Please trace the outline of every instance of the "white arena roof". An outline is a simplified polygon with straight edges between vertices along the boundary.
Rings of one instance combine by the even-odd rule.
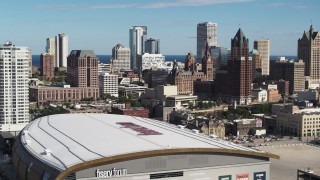
[[[186,129],[181,129],[181,127],[155,120],[137,117],[119,115],[105,114],[61,114],[43,117],[36,120],[29,124],[23,131],[21,137],[21,141],[29,152],[44,162],[61,170],[64,170],[74,165],[88,161],[99,159],[107,157],[132,153],[139,152],[180,148],[210,148],[230,150],[240,150],[264,155],[268,157],[264,152],[241,146],[235,144],[224,140],[211,138],[207,135],[199,134],[194,131]]]

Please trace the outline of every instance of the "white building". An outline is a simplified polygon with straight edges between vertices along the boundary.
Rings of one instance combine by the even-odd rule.
[[[112,66],[113,70],[130,70],[130,49],[128,48],[126,48],[120,44],[117,44],[112,50]]]
[[[29,88],[28,84],[29,80],[29,73],[31,50],[27,47],[17,47],[10,42],[6,42],[5,44],[0,46],[0,112],[0,131],[20,131],[26,125],[30,122],[29,117]]]
[[[269,75],[270,71],[269,69],[270,65],[270,40],[256,40],[258,41],[254,41],[254,49],[257,49],[259,51],[261,60],[261,67],[262,71],[261,74],[264,75]]]
[[[56,60],[56,67],[67,67],[67,58],[69,54],[68,49],[68,37],[67,35],[63,33],[64,34],[58,34],[56,37],[56,56],[55,54]]]
[[[53,55],[55,55],[56,47],[56,43],[54,38],[47,38],[46,53]]]
[[[130,57],[130,63],[131,69],[136,70],[137,70],[137,55],[142,55],[144,52],[145,45],[145,41],[147,38],[147,27],[145,26],[134,26],[129,29],[129,39]]]
[[[202,58],[203,58],[205,50],[206,40],[208,43],[209,47],[217,46],[217,23],[209,22],[203,22],[197,24],[197,59],[199,63]]]
[[[100,73],[101,72],[108,73],[112,72],[111,69],[111,64],[105,63],[101,63],[99,60],[98,67],[98,72]]]
[[[111,74],[107,73],[100,73],[99,76],[99,86],[100,96],[103,96],[105,94],[110,94],[111,96],[118,97],[118,75]]]
[[[172,66],[167,66],[165,63],[165,56],[164,56],[161,54],[154,54],[144,53],[143,55],[139,55],[138,58],[138,65],[141,66],[141,70],[148,70],[152,68],[153,69],[161,69],[170,70],[168,69]]]
[[[266,102],[267,100],[267,90],[259,88],[260,89],[253,89],[252,91],[252,95],[254,99],[255,99],[259,102]]]

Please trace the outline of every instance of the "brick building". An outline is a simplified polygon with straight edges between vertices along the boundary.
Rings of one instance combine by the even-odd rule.
[[[213,69],[214,69],[209,47],[207,44],[207,48],[201,64],[201,69],[198,69],[198,65],[197,67],[194,60],[194,57],[192,53],[188,53],[186,60],[184,69],[180,70],[177,64],[177,62],[174,62],[173,68],[169,74],[167,80],[168,83],[172,85],[176,85],[178,88],[178,94],[194,94],[194,82],[197,81],[204,81],[213,80]]]
[[[71,87],[68,85],[63,86],[65,87],[54,87],[46,86],[30,87],[29,90],[29,97],[30,101],[36,101],[38,105],[43,105],[50,101],[53,102],[72,102],[79,101],[82,99],[88,98],[92,98],[94,99],[99,98],[99,90],[98,88],[86,87]]]
[[[121,109],[113,107],[112,106],[112,110],[111,114],[117,114],[131,116],[147,118],[149,118],[149,111],[148,109],[140,108],[135,108],[125,109]]]
[[[54,78],[55,61],[54,56],[54,55],[46,53],[40,55],[40,70],[41,76],[45,77],[43,78],[47,78],[51,79]]]
[[[278,90],[274,89],[271,89],[267,90],[267,101],[270,102],[277,102],[281,99],[281,95],[279,94]]]
[[[228,62],[227,72],[221,71],[217,71],[217,81],[216,96],[223,99],[224,101],[231,102],[236,102],[240,104],[251,104],[251,93],[252,71],[252,59],[249,55],[249,40],[246,38],[241,29],[239,29],[235,36],[231,41],[231,58]]]

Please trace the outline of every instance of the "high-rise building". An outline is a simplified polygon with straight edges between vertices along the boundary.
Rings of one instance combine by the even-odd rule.
[[[106,94],[108,94],[115,97],[118,97],[118,75],[111,74],[103,72],[99,74],[99,90],[100,96],[102,96]]]
[[[320,34],[318,31],[314,31],[313,25],[311,25],[310,28],[309,32],[304,32],[302,37],[298,41],[298,59],[302,59],[305,63],[305,75],[311,77],[311,79],[320,79]]]
[[[126,48],[120,44],[117,44],[112,50],[112,66],[113,70],[130,70],[130,49],[128,48]]]
[[[55,39],[56,39],[56,47],[55,51],[56,57],[56,67],[67,67],[68,48],[68,37],[67,35],[63,33],[64,34],[58,34]]]
[[[139,67],[140,68],[141,66],[141,71],[146,70],[150,70],[151,68],[156,69],[166,69],[167,67],[165,65],[165,56],[164,56],[161,54],[153,54],[145,53],[142,55],[138,55],[137,60],[137,64]]]
[[[28,47],[19,47],[15,46],[12,42],[7,42],[0,46],[0,108],[0,131],[20,131],[26,125],[30,122],[29,117],[29,88],[28,84],[30,75],[29,72],[30,63],[31,51]]]
[[[54,78],[54,71],[55,67],[54,65],[55,59],[54,61],[54,56],[53,54],[45,53],[40,55],[40,71],[41,75],[45,77],[46,78],[50,78],[48,79]]]
[[[207,42],[210,48],[214,46],[217,46],[217,23],[209,22],[203,22],[197,24],[197,61],[200,62],[204,56],[206,49],[206,42]]]
[[[211,50],[211,54],[212,58],[216,60],[217,62],[217,68],[219,69],[226,70],[227,68],[227,63],[230,58],[231,52],[231,50],[224,47],[212,47]]]
[[[132,26],[129,30],[129,42],[130,54],[130,58],[131,64],[130,62],[131,69],[136,70],[138,69],[137,64],[137,55],[142,55],[145,51],[145,42],[147,38],[147,27],[145,26]]]
[[[72,50],[69,56],[68,55],[67,72],[67,80],[70,85],[74,87],[92,87],[97,88],[99,87],[98,76],[98,65],[99,59],[95,54],[93,50]]]
[[[145,53],[154,54],[160,54],[160,41],[159,39],[155,39],[151,38],[145,41]]]
[[[47,40],[46,44],[47,42],[46,47],[46,53],[54,55],[55,53],[56,46],[56,42],[54,38],[47,38]]]
[[[256,40],[258,41],[254,41],[254,48],[259,51],[261,60],[261,74],[264,75],[269,75],[270,59],[270,40]]]
[[[251,98],[252,66],[252,60],[249,56],[249,41],[243,33],[240,28],[237,33],[233,39],[231,39],[231,60],[228,61],[228,81],[229,85],[228,92],[228,100],[232,102],[236,101],[237,103],[242,104],[251,104]]]
[[[289,81],[289,93],[292,94],[296,93],[305,89],[305,78],[304,74],[305,64],[302,60],[297,61],[299,62],[295,62],[292,60],[288,60],[284,58],[286,57],[281,57],[281,58],[275,61],[271,61],[270,75],[273,80],[279,80],[283,79],[284,80]]]
[[[256,77],[257,74],[261,75],[262,61],[260,54],[260,52],[258,50],[254,49],[250,52],[250,56],[252,57],[252,81],[254,81]]]

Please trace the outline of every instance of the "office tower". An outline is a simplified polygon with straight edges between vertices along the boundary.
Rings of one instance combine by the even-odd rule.
[[[97,88],[99,87],[98,82],[98,65],[99,59],[95,54],[93,50],[72,50],[69,56],[68,55],[67,66],[67,79],[69,84],[74,87],[92,87]]]
[[[161,54],[153,54],[145,53],[142,55],[138,55],[137,59],[137,63],[138,67],[141,67],[141,71],[145,70],[156,69],[164,69],[165,67],[165,56],[164,56]]]
[[[55,61],[54,56],[53,54],[45,53],[40,55],[40,71],[42,76],[44,76],[44,78],[48,78],[50,79],[54,78],[54,73],[55,65],[54,67]]]
[[[260,52],[258,50],[254,49],[250,52],[250,56],[252,57],[252,81],[254,81],[256,77],[256,74],[261,74],[262,62],[261,55],[260,57]]]
[[[26,125],[30,122],[29,117],[29,77],[29,73],[31,50],[27,47],[19,47],[15,46],[12,42],[7,42],[0,46],[0,93],[0,131],[20,131]]]
[[[56,57],[56,67],[67,67],[68,48],[68,36],[63,33],[64,34],[58,34],[56,37],[56,53],[55,51]]]
[[[112,50],[112,66],[113,70],[130,70],[130,49],[128,48],[126,48],[120,44],[117,44]]]
[[[138,69],[137,64],[137,55],[141,55],[145,52],[144,47],[145,49],[145,41],[147,37],[147,27],[145,26],[132,26],[129,30],[129,39],[130,57],[130,63],[131,69],[136,70]]]
[[[261,74],[264,75],[269,75],[270,59],[270,40],[256,40],[258,41],[254,41],[254,49],[258,50],[260,54],[261,62]]]
[[[118,97],[118,75],[111,74],[103,72],[99,74],[99,90],[100,96],[105,96],[103,95],[108,94],[115,97]]]
[[[270,71],[270,75],[271,79],[276,80],[284,80],[289,81],[289,93],[292,94],[296,93],[305,89],[305,78],[304,74],[305,64],[302,60],[297,61],[299,62],[295,62],[292,60],[288,60],[284,58],[286,57],[281,57],[281,58],[275,61],[271,61]]]
[[[46,53],[54,55],[55,54],[56,44],[55,46],[56,43],[54,38],[47,38],[46,44],[47,42],[46,49]]]
[[[145,53],[154,54],[160,54],[160,40],[158,39],[153,39],[151,38],[145,41]]]
[[[217,68],[222,70],[226,70],[227,68],[227,63],[230,58],[231,52],[232,51],[224,47],[211,47],[211,55],[213,59],[217,61]]]
[[[206,47],[206,42],[208,42],[209,47],[217,46],[217,23],[207,22],[197,23],[197,61],[200,63],[205,53]]]
[[[228,91],[228,98],[233,102],[235,101],[240,104],[251,104],[251,98],[252,66],[252,60],[249,56],[249,40],[246,38],[241,29],[239,29],[237,33],[233,39],[231,39],[231,60],[228,61],[228,84],[229,82]]]
[[[302,37],[298,41],[298,59],[302,59],[305,63],[305,76],[310,76],[312,80],[313,79],[320,79],[320,33],[317,32],[319,31],[314,31],[313,25],[311,25],[310,28],[309,32],[304,32]]]

